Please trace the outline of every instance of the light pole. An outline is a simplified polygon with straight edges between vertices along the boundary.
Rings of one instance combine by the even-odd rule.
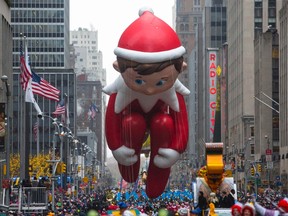
[[[52,120],[52,124],[54,125],[55,129],[53,139],[52,156],[52,160],[47,161],[47,162],[51,162],[53,164],[52,167],[52,174],[51,178],[52,186],[52,209],[54,212],[55,208],[55,182],[56,178],[55,174],[57,166],[57,164],[61,161],[61,157],[60,160],[56,160],[55,154],[56,142],[56,138],[58,134],[58,136],[61,134],[60,127],[57,121],[57,118],[52,118],[52,117],[48,115],[44,115],[43,113],[38,113],[38,118],[43,119],[43,117],[46,117]],[[61,152],[62,146],[62,138],[60,138],[61,142],[60,148],[60,152]],[[61,153],[60,154],[61,156]]]
[[[267,172],[268,182],[268,188],[270,188],[270,170],[273,166],[272,155],[272,149],[270,149],[270,140],[268,136],[269,135],[265,135],[265,138],[267,142],[267,148],[265,153],[266,155],[266,160],[268,166],[268,163],[269,165],[268,167],[267,165]]]
[[[252,143],[252,139],[250,136],[248,139],[248,142],[245,143],[244,149],[243,151],[246,158],[245,160],[244,167],[245,181],[244,185],[245,195],[247,194],[247,186],[248,182],[247,180],[248,176],[247,169],[247,157],[250,157],[251,151],[252,150],[250,150],[250,152],[248,155],[247,146],[250,145],[250,148],[248,148],[251,149],[251,141]]]
[[[7,118],[6,133],[5,138],[6,158],[6,179],[9,180],[9,185],[10,183],[10,129],[9,131],[10,126],[10,122],[9,120],[10,116],[9,99],[11,95],[10,88],[9,89],[8,79],[7,75],[3,75],[1,78],[2,82],[4,82],[6,87],[6,112]],[[10,201],[10,200],[9,189],[6,198],[7,205],[9,205]]]

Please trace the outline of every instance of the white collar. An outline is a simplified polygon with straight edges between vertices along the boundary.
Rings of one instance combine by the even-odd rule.
[[[172,87],[166,91],[158,94],[152,95],[147,95],[136,92],[129,88],[125,83],[121,75],[113,82],[113,83],[103,88],[103,92],[109,95],[113,93],[117,93],[115,105],[115,113],[119,113],[129,104],[136,99],[137,99],[141,107],[145,113],[149,112],[154,106],[159,99],[171,107],[175,111],[179,112],[179,103],[177,98],[176,91],[183,95],[187,95],[191,92],[177,79]]]

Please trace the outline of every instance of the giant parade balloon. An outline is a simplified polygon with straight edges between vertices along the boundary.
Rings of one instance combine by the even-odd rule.
[[[117,59],[113,64],[114,69],[120,73],[118,78],[110,85],[106,86],[103,91],[110,96],[105,117],[105,130],[108,147],[110,148],[114,157],[117,161],[120,173],[124,180],[130,183],[136,182],[139,175],[141,147],[149,134],[150,137],[150,159],[147,172],[146,191],[148,197],[155,198],[161,195],[164,191],[169,178],[171,167],[175,164],[187,147],[188,135],[188,122],[186,106],[184,99],[190,92],[178,79],[179,75],[187,66],[183,59],[185,49],[182,45],[175,31],[166,23],[155,15],[151,9],[147,8],[142,8],[139,12],[139,17],[127,27],[120,37],[118,44],[114,51]]]

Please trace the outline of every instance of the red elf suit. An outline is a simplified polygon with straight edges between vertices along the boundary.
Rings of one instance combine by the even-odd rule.
[[[188,136],[188,120],[185,102],[183,96],[190,93],[188,89],[184,87],[177,78],[172,87],[164,91],[150,95],[135,91],[127,86],[122,74],[110,85],[106,87],[102,90],[110,96],[106,112],[105,127],[107,143],[118,163],[119,170],[124,180],[131,183],[136,181],[139,175],[140,159],[140,154],[143,142],[149,133],[150,137],[150,145],[151,149],[150,160],[147,174],[146,191],[147,195],[151,198],[155,198],[161,195],[164,190],[169,178],[171,166],[179,159],[180,154],[184,152],[187,146]],[[119,57],[134,61],[140,63],[156,63],[179,58],[185,53],[184,47],[182,47],[178,37],[172,28],[163,21],[154,15],[152,11],[144,9],[139,12],[140,17],[135,21],[124,31],[114,52]],[[174,67],[170,70],[177,70]]]

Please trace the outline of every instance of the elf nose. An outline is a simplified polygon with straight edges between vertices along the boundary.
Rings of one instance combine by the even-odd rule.
[[[155,90],[154,88],[150,87],[148,87],[145,92],[146,95],[150,95],[154,94]]]

